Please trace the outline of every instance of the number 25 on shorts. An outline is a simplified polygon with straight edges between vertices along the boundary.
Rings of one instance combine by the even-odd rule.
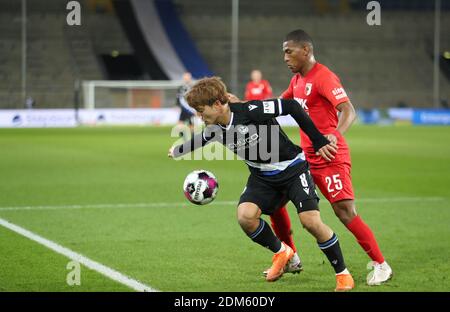
[[[343,189],[342,181],[341,181],[339,173],[334,175],[325,177],[325,181],[327,184],[327,189],[329,193],[331,193],[335,191],[339,191]]]

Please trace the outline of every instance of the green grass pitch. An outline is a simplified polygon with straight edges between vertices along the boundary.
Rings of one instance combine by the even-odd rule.
[[[305,268],[300,275],[287,274],[275,283],[266,283],[261,273],[271,262],[271,253],[249,240],[237,225],[235,204],[246,182],[248,170],[242,161],[175,161],[167,158],[167,150],[175,139],[170,137],[170,128],[162,127],[98,128],[65,129],[0,129],[0,217],[103,264],[161,291],[333,291],[335,284],[333,271],[309,234],[300,225],[293,206],[289,206],[296,241]],[[365,286],[367,257],[351,235],[333,214],[328,202],[321,200],[322,217],[338,234],[347,264],[355,279],[357,291],[450,291],[450,127],[374,126],[355,125],[346,136],[352,151],[354,185],[359,213],[374,231],[384,254],[394,270],[394,278],[384,286],[372,287]],[[0,225],[0,291],[130,291],[127,287],[82,266],[80,286],[68,286],[66,280],[68,259]],[[186,201],[182,192],[182,181],[190,171],[201,168],[212,171],[219,178],[220,188],[217,199],[209,206],[193,206]],[[298,143],[297,129],[288,129],[289,135]],[[11,207],[30,207],[26,209],[11,209]]]

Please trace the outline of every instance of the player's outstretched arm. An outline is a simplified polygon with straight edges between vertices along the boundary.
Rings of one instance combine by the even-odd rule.
[[[204,146],[207,142],[204,138],[203,133],[202,131],[202,133],[194,135],[195,136],[191,139],[187,141],[182,144],[176,146],[172,146],[169,150],[168,156],[171,158],[176,158],[184,155],[194,151],[196,149]]]
[[[168,157],[172,158],[176,158],[192,152],[197,149],[202,147],[211,142],[218,139],[220,136],[221,131],[219,127],[215,126],[209,126],[204,129],[201,133],[194,135],[192,139],[181,144],[170,148],[168,153]]]

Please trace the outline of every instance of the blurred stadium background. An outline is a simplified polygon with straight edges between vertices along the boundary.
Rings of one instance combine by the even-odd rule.
[[[309,0],[305,1],[283,0],[278,1],[262,0],[256,6],[252,0],[236,0],[237,23],[233,24],[232,1],[180,0],[131,1],[95,0],[79,1],[81,8],[81,25],[68,26],[66,19],[69,11],[64,0],[30,1],[0,0],[0,109],[23,109],[28,97],[32,98],[36,109],[87,107],[93,108],[169,107],[175,104],[174,84],[168,83],[166,89],[142,89],[137,85],[129,84],[127,89],[119,83],[97,88],[93,99],[86,81],[97,80],[163,80],[175,82],[181,79],[182,70],[190,70],[198,78],[212,74],[221,76],[235,94],[242,96],[251,70],[259,67],[272,86],[276,96],[286,88],[291,76],[283,62],[281,46],[285,34],[290,30],[302,27],[310,33],[315,40],[317,58],[337,72],[356,106],[360,109],[365,120],[371,121],[370,109],[381,109],[381,116],[389,108],[401,107],[424,108],[448,108],[450,92],[450,3],[445,0],[438,1],[440,10],[436,10],[436,1],[403,0],[381,1],[382,15],[380,26],[369,26],[366,22],[368,1],[352,0]]]
[[[381,0],[381,26],[369,26],[366,22],[368,0],[222,0],[81,0],[81,25],[67,25],[67,0],[0,0],[0,129],[0,142],[0,217],[63,245],[161,290],[178,291],[329,291],[335,282],[323,265],[323,258],[304,231],[294,233],[304,251],[305,272],[298,277],[289,276],[269,286],[259,275],[269,262],[270,255],[246,240],[236,225],[232,201],[237,199],[245,183],[247,173],[244,165],[238,162],[171,162],[166,158],[167,150],[175,139],[170,137],[171,128],[178,120],[179,108],[175,107],[175,97],[183,72],[188,70],[197,78],[212,74],[222,77],[233,92],[242,97],[251,69],[260,69],[278,96],[288,85],[292,74],[284,65],[281,47],[285,34],[299,27],[309,32],[315,41],[315,57],[338,74],[358,113],[359,121],[348,133],[354,164],[354,181],[361,212],[372,226],[396,274],[390,284],[374,289],[364,285],[366,257],[322,200],[324,218],[340,235],[347,260],[356,277],[357,291],[450,291],[450,253],[445,237],[449,237],[450,131],[450,0]],[[0,291],[121,291],[129,289],[86,268],[80,287],[71,287],[66,284],[67,259],[0,226]],[[210,205],[188,209],[180,186],[187,172],[199,168],[210,170],[218,176],[221,187],[218,199]],[[289,132],[295,142],[299,140],[296,128]],[[150,127],[127,127],[131,125],[146,125]],[[293,224],[297,225],[292,209]]]

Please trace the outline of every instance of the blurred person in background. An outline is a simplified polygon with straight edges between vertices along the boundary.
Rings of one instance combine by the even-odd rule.
[[[181,131],[180,134],[187,141],[192,135],[194,126],[193,121],[193,117],[194,119],[196,113],[194,109],[189,106],[185,98],[186,93],[190,90],[193,84],[191,72],[185,72],[182,77],[183,83],[178,89],[176,99],[176,104],[181,109],[178,123],[177,127],[181,128],[188,125],[190,131],[190,135],[185,131]]]
[[[29,96],[25,99],[25,107],[28,109],[33,109],[35,107],[35,103],[36,103],[33,97]]]
[[[262,79],[262,74],[260,70],[255,69],[251,73],[251,80],[247,83],[245,91],[245,101],[256,100],[263,100],[268,99],[273,97],[272,89],[268,81]]]

